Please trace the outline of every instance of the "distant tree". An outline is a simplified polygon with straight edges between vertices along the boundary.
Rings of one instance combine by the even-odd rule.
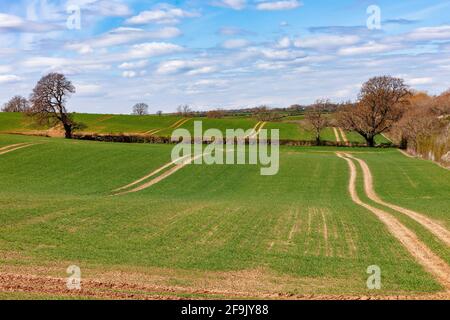
[[[156,112],[156,115],[161,116],[162,116],[163,112],[160,110]]]
[[[223,118],[225,116],[225,112],[223,110],[219,109],[215,110],[213,110],[206,112],[206,116],[209,118],[218,119]]]
[[[6,103],[5,103],[3,108],[2,109],[3,112],[26,112],[29,108],[29,103],[27,99],[21,96],[17,95],[12,98]]]
[[[321,138],[321,131],[329,125],[329,120],[327,116],[327,111],[330,104],[329,100],[317,100],[314,105],[308,108],[305,114],[305,118],[309,124],[310,124],[314,131],[317,144],[320,144]]]
[[[75,92],[75,88],[71,82],[62,74],[58,73],[49,73],[41,78],[33,90],[33,92],[30,97],[31,106],[28,113],[40,123],[44,123],[54,125],[59,122],[64,128],[66,138],[72,138],[73,130],[77,128],[77,125],[72,118],[71,114],[69,114],[66,108],[66,101],[69,96]]]
[[[147,115],[148,113],[149,106],[147,104],[143,103],[138,103],[133,106],[133,115]]]
[[[182,116],[190,116],[192,114],[192,110],[190,106],[186,104],[187,105],[181,105],[177,107],[177,113]]]
[[[401,117],[405,110],[404,106],[408,104],[408,98],[411,94],[409,87],[405,84],[403,79],[387,76],[375,77],[364,83],[361,90],[356,104],[349,104],[340,109],[337,115],[338,124],[348,130],[356,131],[365,138],[368,146],[373,147],[375,144],[375,137],[380,134],[390,129]]]
[[[264,105],[263,105],[253,109],[253,115],[257,120],[262,121],[273,121],[281,118],[280,114],[279,114],[273,110]]]

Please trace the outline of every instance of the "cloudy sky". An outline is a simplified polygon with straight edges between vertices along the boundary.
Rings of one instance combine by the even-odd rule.
[[[246,107],[264,104],[272,106],[288,106],[295,103],[310,103],[319,98],[328,97],[335,101],[355,99],[361,83],[373,76],[386,74],[402,77],[414,88],[436,93],[450,88],[450,1],[424,0],[301,0],[180,0],[176,1],[126,0],[0,0],[0,103],[5,103],[14,93],[28,96],[37,80],[43,75],[52,71],[65,73],[75,84],[77,92],[70,100],[69,106],[72,111],[96,113],[128,113],[135,102],[147,102],[153,112],[160,110],[171,113],[179,104],[189,104],[195,109]]]

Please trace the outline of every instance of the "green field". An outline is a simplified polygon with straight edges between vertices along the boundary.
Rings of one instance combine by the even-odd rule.
[[[174,115],[167,115],[159,116],[151,115],[143,116],[121,115],[87,114],[74,114],[74,118],[77,122],[82,123],[84,127],[81,131],[89,133],[110,134],[143,134],[153,130],[157,130],[156,136],[170,137],[174,129],[173,126],[179,121],[183,119],[189,120],[178,128],[188,129],[192,136],[194,135],[194,121],[198,121],[202,123],[203,130],[212,129],[218,129],[225,135],[227,129],[241,129],[248,130],[254,128],[259,121],[250,116],[244,116],[226,117],[219,119],[212,119],[203,117],[185,118]],[[280,139],[285,140],[292,140],[311,141],[315,140],[313,132],[305,125],[303,116],[284,117],[279,121],[269,122],[263,127],[268,130],[277,129],[280,131]],[[49,128],[36,126],[29,117],[18,113],[4,113],[0,112],[0,133],[25,132],[40,130],[46,130]],[[322,132],[322,140],[327,141],[337,141],[332,128],[325,128]],[[347,132],[348,141],[355,143],[364,143],[364,139],[355,132]],[[376,140],[379,143],[386,143],[389,141],[379,135]]]
[[[66,267],[71,264],[79,265],[86,276],[95,277],[104,272],[119,272],[126,279],[143,273],[149,282],[184,288],[222,289],[235,280],[234,287],[251,292],[255,297],[260,293],[366,295],[416,294],[440,292],[442,287],[405,249],[373,214],[352,202],[348,193],[348,166],[335,153],[339,148],[326,147],[306,148],[281,147],[280,170],[276,176],[260,176],[259,166],[239,165],[189,165],[150,188],[131,194],[112,197],[112,191],[145,175],[170,161],[171,146],[146,144],[120,144],[8,135],[0,135],[0,147],[22,142],[35,142],[33,146],[0,155],[0,260],[3,268],[30,270],[38,266],[47,266],[41,273],[64,276]],[[395,150],[354,148],[350,150],[366,161],[373,171],[377,192],[386,200],[421,212],[450,228],[450,173],[429,162],[407,158]],[[437,255],[450,262],[448,248],[409,218],[401,217]],[[383,287],[374,293],[366,288],[367,268],[370,264],[380,266],[383,273]],[[235,125],[244,123],[248,119],[236,119]],[[362,181],[359,177],[358,188],[362,194]],[[101,121],[93,116],[91,120],[97,125]],[[111,118],[103,121],[113,126]]]

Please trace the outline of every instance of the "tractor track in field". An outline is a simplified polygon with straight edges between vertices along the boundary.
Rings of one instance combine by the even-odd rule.
[[[341,141],[338,131],[336,127],[333,127],[333,131],[335,135],[336,142],[340,143]]]
[[[348,144],[349,142],[349,141],[345,132],[342,128],[339,127],[339,131],[343,140],[346,143],[344,144]]]
[[[417,235],[401,223],[396,218],[386,211],[376,208],[364,202],[359,198],[356,188],[357,168],[352,158],[346,157],[344,153],[336,152],[337,156],[345,160],[348,164],[350,171],[349,188],[348,186],[349,192],[353,201],[360,206],[372,212],[382,222],[383,222],[389,231],[407,250],[424,269],[434,276],[434,277],[445,289],[447,293],[450,293],[450,268],[445,261],[444,261],[427,247],[422,241],[418,239]],[[364,177],[365,185],[369,184],[368,176],[365,173]]]
[[[34,145],[38,145],[35,143],[19,143],[21,144],[16,144],[7,146],[0,148],[0,155],[6,154],[23,148],[30,147]]]
[[[246,139],[253,139],[258,135],[261,130],[267,123],[268,122],[260,121],[252,128],[252,129],[250,133],[243,138]]]
[[[127,185],[114,190],[112,191],[115,192],[116,192],[127,189],[140,183],[157,174],[171,166],[176,164],[177,163],[182,161],[189,156],[185,156],[168,163],[157,169],[153,171],[149,174]]]
[[[120,281],[104,281],[88,279],[81,279],[81,290],[69,290],[66,286],[66,279],[62,278],[4,272],[0,272],[0,292],[5,293],[24,293],[72,298],[81,297],[96,299],[135,300],[174,300],[217,299],[253,299],[257,298],[278,300],[276,299],[291,300],[419,300],[423,299],[440,300],[446,300],[450,299],[449,293],[441,293],[421,295],[356,295],[296,294],[272,292],[254,292],[222,290],[198,288],[174,287],[167,286],[138,284]],[[186,295],[192,296],[187,299]]]
[[[248,136],[248,138],[253,139],[257,137],[260,132],[267,124],[267,122],[259,122],[253,129],[254,133]]]
[[[180,127],[193,118],[184,118],[177,121],[167,128],[158,128],[147,131],[147,132],[144,133],[147,134],[153,135],[162,131],[166,129],[176,129]]]
[[[196,160],[206,155],[203,153],[195,156],[184,156],[166,164],[158,169],[147,175],[123,187],[113,190],[114,196],[118,196],[141,191],[150,187],[162,181]],[[132,189],[131,190],[126,190],[142,182],[168,168],[171,168],[153,179],[139,186]],[[126,191],[121,191],[125,189]],[[169,167],[173,166],[172,168]]]
[[[442,241],[450,248],[450,231],[446,229],[443,225],[429,218],[422,214],[409,209],[398,206],[394,204],[389,203],[380,199],[374,189],[373,182],[373,177],[369,167],[366,162],[349,154],[344,153],[344,155],[357,161],[360,165],[363,171],[365,184],[365,191],[368,197],[373,201],[379,204],[390,208],[409,217],[417,222],[432,233]]]

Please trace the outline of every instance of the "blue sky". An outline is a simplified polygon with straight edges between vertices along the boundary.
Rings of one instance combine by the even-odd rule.
[[[77,92],[69,101],[70,110],[80,112],[103,113],[128,113],[135,102],[147,102],[153,112],[160,110],[171,113],[179,104],[189,104],[195,109],[250,107],[265,104],[271,106],[287,106],[297,103],[310,103],[319,98],[329,98],[335,101],[355,99],[362,83],[373,76],[389,74],[403,78],[414,88],[436,94],[450,88],[450,1],[416,0],[391,1],[341,0],[180,0],[176,1],[100,0],[24,0],[14,1],[0,0],[0,103],[6,102],[14,93],[28,96],[37,80],[43,75],[52,71],[65,73],[75,84]],[[376,22],[373,17],[379,18],[379,26],[370,22]],[[79,16],[81,25],[73,24]],[[379,10],[379,17],[373,8]]]

